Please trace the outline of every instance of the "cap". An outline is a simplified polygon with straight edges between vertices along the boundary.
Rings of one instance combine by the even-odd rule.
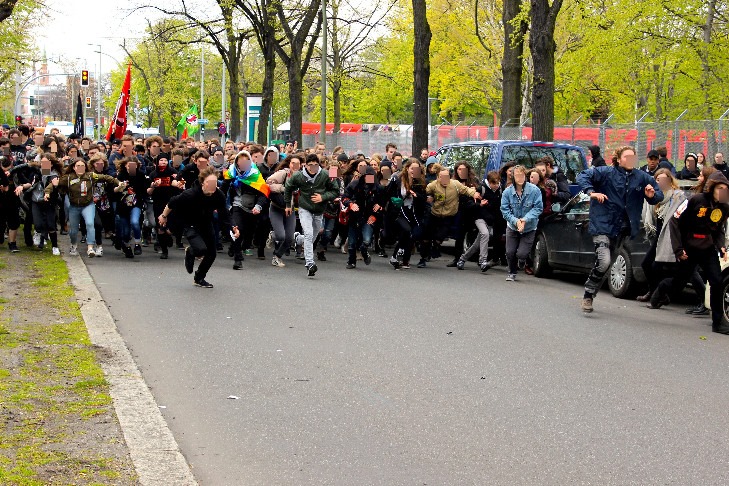
[[[343,152],[337,156],[337,161],[341,163],[344,162],[348,162],[349,160],[349,158],[346,153]]]
[[[219,145],[215,147],[213,151],[213,154],[218,153],[216,152],[224,153],[224,148]]]
[[[366,157],[365,153],[361,151],[357,151],[355,154],[356,157],[361,157],[359,156]]]
[[[659,154],[657,150],[650,150],[647,155],[647,158],[654,158],[658,159],[660,158]]]

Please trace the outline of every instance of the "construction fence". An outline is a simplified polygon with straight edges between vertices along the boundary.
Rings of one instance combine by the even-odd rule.
[[[621,146],[628,145],[635,147],[640,158],[644,158],[648,151],[663,146],[667,147],[669,160],[682,161],[687,153],[702,153],[711,161],[715,152],[726,152],[729,127],[729,120],[720,119],[699,121],[683,120],[668,122],[640,122],[629,124],[608,124],[584,126],[559,126],[554,129],[554,142],[571,144],[586,148],[591,145],[598,145],[606,155]],[[404,155],[411,155],[412,126],[399,126],[372,131],[353,131],[327,134],[327,146],[329,150],[341,145],[347,154],[353,154],[360,151],[369,156],[375,153],[384,154],[386,144],[394,143]],[[463,125],[440,125],[430,129],[429,150],[433,151],[442,146],[451,143],[481,140],[532,140],[532,128],[527,126],[510,127],[469,126]],[[303,147],[312,147],[319,138],[319,134],[303,135]]]

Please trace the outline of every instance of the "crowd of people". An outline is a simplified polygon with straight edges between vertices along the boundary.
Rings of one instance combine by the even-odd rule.
[[[348,255],[346,269],[370,264],[374,255],[387,259],[394,270],[409,270],[414,254],[417,268],[425,268],[441,255],[441,246],[447,238],[455,241],[455,254],[447,266],[462,270],[473,260],[482,273],[499,264],[508,266],[506,281],[515,281],[519,272],[532,273],[530,258],[538,227],[556,204],[571,200],[570,184],[553,159],[545,156],[530,167],[509,163],[480,177],[467,161],[458,161],[452,169],[441,166],[436,156],[425,148],[415,157],[404,158],[394,144],[387,144],[382,154],[347,154],[338,146],[329,154],[323,143],[301,151],[295,140],[268,147],[252,143],[184,140],[155,136],[137,140],[130,134],[109,143],[75,135],[66,138],[57,133],[46,136],[21,125],[0,138],[0,228],[11,252],[17,252],[20,225],[26,245],[41,251],[50,246],[53,255],[61,255],[57,232],[70,235],[69,255],[103,256],[106,241],[130,260],[151,248],[164,260],[172,249],[185,250],[185,266],[197,286],[211,288],[206,276],[219,252],[227,252],[234,270],[242,270],[245,258],[257,258],[282,269],[290,259],[302,259],[308,276],[313,277],[334,248]],[[722,323],[723,299],[721,295],[719,255],[726,259],[724,232],[729,211],[729,169],[718,152],[710,166],[702,154],[687,154],[680,172],[666,158],[665,147],[648,153],[646,164],[639,168],[635,149],[623,146],[607,164],[596,147],[590,147],[592,166],[578,175],[576,183],[591,199],[589,230],[595,244],[595,264],[586,282],[581,308],[589,313],[623,239],[637,237],[642,225],[652,245],[643,265],[650,291],[638,298],[654,309],[663,306],[691,280],[697,289],[706,279],[711,285],[712,316],[715,332],[729,333]],[[676,178],[699,181],[694,195],[688,197],[678,186]]]

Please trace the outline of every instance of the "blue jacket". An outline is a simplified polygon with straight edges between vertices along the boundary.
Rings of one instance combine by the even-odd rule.
[[[543,210],[543,204],[541,190],[536,186],[528,182],[526,182],[521,197],[518,196],[513,185],[504,190],[501,200],[501,212],[509,228],[516,232],[516,223],[518,219],[525,219],[525,224],[524,233],[536,230],[539,218]]]
[[[590,216],[589,233],[593,235],[606,235],[612,238],[619,237],[625,222],[623,215],[627,214],[629,220],[631,240],[639,234],[644,198],[648,203],[653,205],[663,200],[664,196],[653,177],[644,171],[637,169],[627,171],[621,167],[605,166],[588,169],[579,174],[577,178],[577,183],[584,192],[589,195],[593,192],[601,193],[607,195],[607,200],[602,204],[595,200],[591,200],[589,218]],[[655,190],[655,194],[652,199],[645,197],[644,188],[650,184]]]

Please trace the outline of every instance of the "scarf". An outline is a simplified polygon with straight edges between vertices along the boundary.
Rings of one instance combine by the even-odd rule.
[[[228,169],[223,172],[225,180],[232,180],[233,187],[237,189],[243,184],[244,184],[262,193],[268,198],[270,197],[270,190],[258,168],[255,164],[251,164],[250,169],[244,173],[240,174],[237,164],[233,163]]]

